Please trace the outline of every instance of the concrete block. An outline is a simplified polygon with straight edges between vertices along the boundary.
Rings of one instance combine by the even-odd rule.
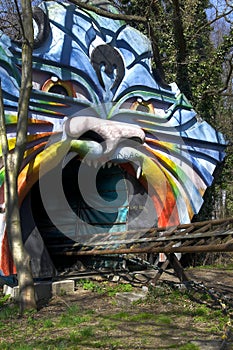
[[[52,283],[50,282],[39,282],[34,284],[35,288],[35,296],[36,302],[41,302],[48,301],[52,296]],[[3,294],[6,295],[10,295],[10,297],[16,301],[20,300],[19,299],[19,286],[12,287],[5,285],[3,287]]]
[[[52,283],[52,295],[58,295],[74,293],[75,284],[74,280],[64,280],[60,281],[57,281]]]
[[[49,301],[52,297],[52,283],[49,281],[44,281],[46,282],[41,282],[35,283],[35,297],[37,305],[39,308],[48,303]]]
[[[19,298],[19,287],[17,286],[13,287],[7,286],[9,285],[4,285],[3,288],[3,294],[6,295],[10,295],[11,298],[15,300],[18,300]]]
[[[125,306],[126,306],[133,303],[134,302],[142,299],[142,300],[146,298],[147,294],[147,293],[142,291],[142,292],[137,293],[135,292],[127,292],[117,293],[116,295],[116,299],[118,303],[118,305]]]
[[[52,296],[52,283],[50,282],[39,282],[34,284],[35,288],[35,295],[36,301],[43,300],[49,300]],[[17,302],[19,299],[19,286],[14,287],[10,287],[5,284],[3,287],[3,294],[6,295],[10,295],[12,299],[16,300]]]
[[[74,280],[63,280],[61,281],[54,282],[48,281],[43,281],[35,283],[35,297],[37,305],[39,308],[46,304],[54,295],[60,295],[74,293],[74,291],[75,285]],[[12,287],[5,285],[3,287],[3,294],[6,295],[10,295],[10,296],[13,300],[18,301],[19,299],[19,288],[18,286]]]

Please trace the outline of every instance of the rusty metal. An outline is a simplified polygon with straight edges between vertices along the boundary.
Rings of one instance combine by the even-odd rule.
[[[49,247],[51,249],[60,247],[59,251],[53,251],[54,255],[72,256],[95,255],[118,254],[155,253],[164,253],[169,254],[173,253],[216,252],[233,252],[233,217],[225,219],[205,221],[179,225],[175,227],[160,228],[144,229],[135,231],[118,232],[96,235],[87,243],[82,245],[80,243],[61,245],[57,246],[53,245]],[[133,238],[136,233],[138,238]]]

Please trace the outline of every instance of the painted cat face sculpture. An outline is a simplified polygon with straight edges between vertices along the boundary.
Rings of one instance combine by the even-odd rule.
[[[147,227],[176,225],[180,223],[188,223],[201,207],[205,190],[213,181],[212,175],[218,162],[223,160],[224,139],[210,125],[199,119],[189,103],[174,83],[166,86],[159,85],[152,73],[150,60],[152,56],[150,43],[146,37],[122,21],[109,19],[70,4],[47,1],[34,11],[35,47],[33,54],[33,87],[30,103],[27,148],[19,179],[19,192],[22,222],[25,244],[33,251],[33,240],[36,236],[41,245],[40,236],[49,244],[56,241],[63,235],[72,241],[87,242],[96,234],[119,232]],[[1,76],[9,143],[14,147],[20,81],[21,47],[2,34],[0,45]],[[3,193],[4,171],[1,167],[1,196]],[[0,236],[4,242],[4,224]],[[5,275],[8,269],[0,267]]]

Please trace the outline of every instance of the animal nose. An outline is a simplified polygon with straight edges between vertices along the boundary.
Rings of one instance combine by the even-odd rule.
[[[84,135],[89,135],[93,134],[98,135],[99,142],[103,144],[104,155],[111,153],[124,139],[124,142],[136,142],[143,145],[145,139],[145,135],[144,131],[137,126],[131,124],[109,120],[105,120],[98,118],[90,116],[75,116],[65,121],[65,132],[68,137],[79,139],[80,137],[84,137]]]

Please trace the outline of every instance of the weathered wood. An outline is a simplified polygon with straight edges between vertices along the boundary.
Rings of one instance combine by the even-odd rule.
[[[155,285],[169,264],[174,270],[181,283],[189,280],[188,276],[174,253],[233,252],[233,218],[229,218],[225,220],[218,220],[202,222],[191,224],[180,225],[176,227],[172,227],[168,228],[121,232],[99,236],[94,236],[92,240],[82,246],[78,243],[71,245],[60,245],[61,250],[53,253],[54,255],[69,256],[105,255],[109,254],[113,255],[124,254],[152,254],[165,253],[167,258],[152,281]],[[137,238],[133,238],[133,233],[137,233]],[[115,248],[117,244],[118,248]]]
[[[66,251],[54,252],[53,255],[71,256],[94,255],[106,255],[111,254],[115,255],[122,254],[129,254],[152,253],[192,253],[215,252],[233,252],[233,243],[229,243],[225,244],[201,246],[199,245],[195,246],[191,246],[169,247],[170,248],[164,247],[158,247],[154,248],[149,247],[139,248],[133,248],[111,249],[94,249],[74,251]]]
[[[120,244],[140,243],[161,242],[170,241],[174,241],[199,239],[207,238],[222,237],[233,235],[233,229],[230,230],[221,232],[213,231],[201,233],[192,233],[184,235],[176,234],[178,235],[168,236],[165,234],[162,236],[152,237],[136,238],[113,240],[108,240],[96,242],[89,241],[88,244],[89,245],[93,247],[96,246],[112,245],[117,244],[122,245]],[[58,245],[54,244],[52,245],[48,245],[49,248],[59,248],[57,247],[63,248],[76,247],[80,247],[80,243],[76,243],[74,244],[68,244]]]
[[[175,254],[171,253],[166,255],[169,262],[174,270],[177,276],[181,282],[187,282],[189,279],[188,275],[187,275],[178,259]]]
[[[223,228],[233,223],[233,218],[228,218],[226,219],[212,220],[187,224],[182,224],[177,226],[171,227],[166,227],[146,229],[131,230],[122,232],[115,232],[112,234],[106,233],[94,235],[92,239],[88,243],[89,246],[109,244],[110,240],[112,236],[122,238],[123,236],[127,236],[127,239],[111,240],[111,244],[124,244],[134,242],[140,242],[140,240],[147,242],[154,241],[154,238],[157,242],[159,236],[159,240],[170,240],[169,236],[177,240],[182,239],[186,239],[197,238],[197,234],[203,237],[226,235],[232,234]],[[70,244],[64,245],[58,245],[55,244],[47,246],[56,248],[61,247],[70,247]],[[136,234],[141,236],[139,239],[132,238],[128,238],[128,236],[132,236]],[[80,243],[74,243],[71,247],[80,246]],[[210,230],[216,226],[219,226],[214,230]],[[207,229],[208,226],[209,232],[205,232]],[[192,234],[196,235],[193,238]],[[221,225],[221,228],[218,227]],[[232,232],[233,235],[233,229]]]
[[[169,264],[169,260],[167,258],[160,268],[155,276],[151,281],[151,282],[154,286],[158,281],[162,275],[164,271],[165,271]]]
[[[189,253],[216,252],[233,251],[233,218],[201,222],[160,229],[160,228],[145,230],[119,232],[111,234],[99,235],[94,236],[92,240],[81,246],[79,243],[60,245],[52,245],[48,248],[60,248],[60,251],[54,252],[54,255],[76,256],[81,255],[93,255],[141,253]],[[132,238],[136,232],[138,238]]]

